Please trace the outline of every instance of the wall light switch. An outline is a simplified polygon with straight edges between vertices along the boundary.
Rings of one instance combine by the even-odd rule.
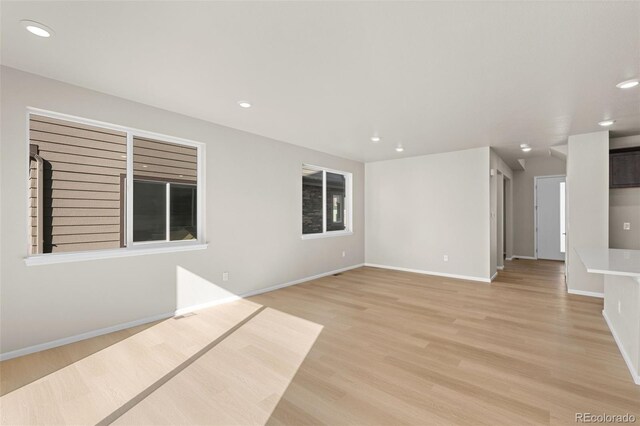
[[[630,230],[631,228],[630,223],[626,222],[624,223],[623,224],[623,229],[626,230]]]
[[[224,281],[228,281],[229,279],[229,273],[227,272],[223,272],[222,276],[222,280]]]
[[[346,251],[342,251],[342,257],[345,258],[346,256]]]
[[[448,255],[444,255],[443,257],[443,261],[446,262],[448,262],[449,258]]]

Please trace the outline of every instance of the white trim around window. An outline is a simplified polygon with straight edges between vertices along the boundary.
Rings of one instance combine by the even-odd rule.
[[[304,163],[301,169],[314,170],[322,172],[323,185],[322,194],[322,227],[323,231],[319,233],[302,234],[301,237],[304,240],[318,239],[323,238],[345,236],[353,235],[353,178],[352,173],[333,169]],[[346,214],[344,215],[345,223],[345,230],[327,231],[326,190],[326,173],[338,174],[345,177],[345,199],[344,199]],[[303,209],[301,204],[301,214]]]
[[[155,254],[203,250],[208,249],[208,244],[202,244],[195,240],[187,242],[179,242],[163,243],[160,245],[151,246],[147,244],[141,247],[137,245],[131,248],[123,248],[107,250],[92,250],[80,252],[58,253],[52,253],[28,256],[24,260],[26,265],[31,266],[74,262],[125,257]]]
[[[353,231],[327,231],[329,232],[310,234],[303,234],[302,236],[302,240],[308,240],[326,238],[345,236],[348,236],[353,235]]]
[[[124,232],[125,236],[126,247],[114,249],[90,250],[76,252],[27,255],[24,259],[28,266],[132,256],[160,253],[199,250],[207,249],[208,245],[205,240],[206,232],[204,218],[206,214],[205,165],[206,147],[204,143],[146,131],[138,129],[55,112],[32,107],[28,107],[26,113],[26,154],[28,159],[30,154],[30,118],[31,114],[92,126],[118,131],[125,132],[127,137],[126,188],[125,193],[126,203]],[[133,137],[149,138],[148,139],[196,148],[197,154],[197,175],[196,180],[197,190],[197,239],[185,241],[167,241],[133,242],[133,183],[134,169]],[[26,183],[25,198],[26,211],[30,212],[29,187],[29,170],[27,166],[24,177]],[[26,238],[25,250],[28,254],[31,243],[29,236],[31,224],[27,220],[26,227]]]

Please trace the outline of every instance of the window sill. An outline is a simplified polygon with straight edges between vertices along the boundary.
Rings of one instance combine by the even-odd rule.
[[[316,239],[325,238],[345,236],[348,236],[353,235],[353,231],[329,231],[329,232],[317,234],[305,234],[301,236],[302,240]]]
[[[26,265],[31,266],[53,264],[66,263],[93,260],[115,258],[154,254],[179,252],[186,251],[204,250],[208,248],[208,243],[201,243],[196,242],[186,244],[182,243],[178,244],[166,245],[151,247],[144,247],[124,248],[109,250],[102,250],[83,252],[46,254],[30,256],[24,259]]]

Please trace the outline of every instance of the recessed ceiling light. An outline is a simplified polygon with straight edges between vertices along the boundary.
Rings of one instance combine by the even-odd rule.
[[[244,101],[239,101],[238,104],[240,107],[245,108],[250,108],[252,106],[250,102]]]
[[[526,144],[521,144],[520,147],[523,152],[530,152],[532,149],[530,145]]]
[[[26,30],[35,35],[40,37],[47,38],[53,35],[54,31],[50,28],[40,23],[34,21],[26,20],[22,20],[21,23]]]
[[[404,147],[403,149],[402,145],[399,144],[395,149],[397,152],[402,152],[404,151]]]
[[[142,165],[143,168],[147,168],[149,166],[145,165]]]
[[[613,125],[615,122],[615,120],[605,120],[598,123],[598,124],[603,127],[607,127]]]
[[[372,136],[371,139],[372,142],[376,143],[380,141],[382,139],[378,136]]]
[[[631,79],[617,84],[616,87],[623,89],[627,89],[635,87],[639,85],[640,81],[637,79]]]

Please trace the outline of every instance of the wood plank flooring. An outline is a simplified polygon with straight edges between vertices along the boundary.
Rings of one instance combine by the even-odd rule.
[[[561,262],[518,260],[509,262],[491,285],[373,268],[364,268],[314,282],[255,297],[250,300],[324,325],[324,330],[269,420],[272,425],[335,424],[575,424],[575,412],[619,414],[632,413],[640,420],[640,387],[635,385],[601,314],[603,300],[567,294],[563,280],[564,266]]]
[[[272,309],[266,308],[231,335],[115,421],[115,425],[174,425],[179,424],[202,425],[261,425],[265,424],[321,331],[323,326]]]
[[[0,396],[0,421],[2,425],[53,424],[90,425],[103,422],[149,393],[177,369],[238,326],[258,312],[262,306],[245,300],[239,300],[188,316],[168,319],[90,355],[74,362],[20,387],[9,384],[14,390]],[[29,364],[18,359],[3,361],[0,372],[20,370],[29,375]],[[50,350],[44,359],[56,359],[65,347]],[[19,377],[18,372],[12,371],[13,377]],[[41,369],[35,362],[34,369]]]
[[[469,424],[478,425],[575,424],[575,413],[634,414],[640,423],[640,386],[635,385],[601,314],[602,300],[565,293],[562,262],[520,260],[508,262],[492,284],[487,284],[366,267],[250,298],[255,305],[267,307],[144,398],[132,404],[115,420],[116,424],[217,424],[324,425]],[[19,398],[35,383],[56,376],[55,368],[41,366],[63,358],[65,347],[0,363],[4,396],[0,400],[0,410],[14,412],[17,406],[27,413],[35,401]],[[156,335],[159,353],[176,338],[168,327]],[[72,379],[50,390],[70,394],[85,385]],[[54,418],[50,423],[31,416],[24,423],[64,424],[77,417]],[[104,352],[103,337],[77,343]],[[108,347],[115,347],[136,335],[132,334]],[[118,374],[106,365],[101,374]],[[133,351],[130,362],[142,362]],[[71,368],[82,360],[71,360]]]

